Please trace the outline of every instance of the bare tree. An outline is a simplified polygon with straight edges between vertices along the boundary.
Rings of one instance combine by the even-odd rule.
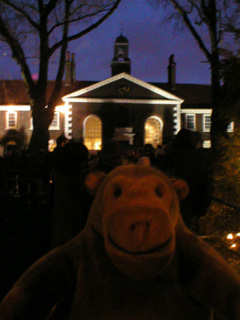
[[[234,10],[231,10],[231,15],[227,15],[226,18],[224,25],[225,30],[230,33],[233,34],[235,39],[238,43],[239,45],[240,37],[240,21],[239,17],[240,11],[240,0],[235,0],[234,5],[235,3]],[[238,53],[240,52],[240,48],[238,48]]]
[[[57,102],[59,98],[64,72],[66,54],[69,42],[78,39],[97,27],[111,15],[118,6],[121,0],[0,0],[0,40],[4,41],[11,50],[12,57],[21,68],[22,75],[25,81],[32,111],[33,125],[33,131],[29,147],[30,150],[48,149],[49,132],[48,129],[53,119],[54,111]],[[58,60],[58,68],[55,79],[55,83],[50,96],[51,97],[47,97],[47,84],[48,80],[49,66],[53,58]],[[30,62],[32,58],[38,59],[38,80],[34,81],[31,72]]]
[[[223,42],[226,29],[226,23],[229,17],[232,17],[234,13],[240,4],[233,0],[161,0],[149,0],[152,2],[160,2],[173,7],[174,9],[167,18],[168,21],[176,18],[179,24],[179,18],[191,33],[196,42],[206,57],[206,62],[210,63],[211,74],[212,96],[212,124],[211,129],[212,143],[213,149],[217,144],[219,135],[225,135],[227,124],[225,120],[221,117],[222,113],[221,80],[221,55],[223,51]]]

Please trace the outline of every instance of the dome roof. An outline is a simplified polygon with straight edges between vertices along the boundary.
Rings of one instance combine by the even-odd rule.
[[[128,39],[122,35],[121,35],[117,37],[115,41],[115,43],[128,43]]]

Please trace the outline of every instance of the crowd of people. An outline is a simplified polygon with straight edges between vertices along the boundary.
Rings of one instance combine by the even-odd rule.
[[[206,214],[207,209],[211,201],[213,186],[212,164],[210,151],[202,148],[201,137],[198,133],[182,129],[171,143],[155,148],[150,144],[145,144],[143,148],[133,149],[122,149],[119,143],[114,140],[109,141],[104,144],[102,150],[92,157],[87,148],[81,142],[69,140],[61,135],[57,140],[57,145],[53,152],[47,152],[39,151],[36,155],[24,150],[19,153],[13,152],[0,158],[0,180],[2,180],[0,193],[4,194],[8,192],[15,196],[25,197],[35,193],[45,194],[52,212],[52,249],[68,241],[84,228],[93,197],[87,190],[84,182],[88,174],[92,172],[102,172],[107,173],[117,166],[131,163],[145,165],[151,165],[161,170],[171,177],[183,178],[189,185],[189,196],[181,204],[181,211],[186,225],[191,228],[195,228],[198,218]]]

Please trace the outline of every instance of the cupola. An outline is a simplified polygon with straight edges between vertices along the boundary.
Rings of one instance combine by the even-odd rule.
[[[114,45],[114,57],[111,63],[112,72],[112,76],[124,72],[130,74],[131,70],[131,62],[128,55],[129,53],[129,43],[127,38],[121,34],[121,35],[116,38]]]

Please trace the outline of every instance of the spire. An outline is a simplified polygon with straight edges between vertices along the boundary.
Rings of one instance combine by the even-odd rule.
[[[123,36],[123,22],[121,20],[121,30],[120,28],[121,32],[121,36]]]

